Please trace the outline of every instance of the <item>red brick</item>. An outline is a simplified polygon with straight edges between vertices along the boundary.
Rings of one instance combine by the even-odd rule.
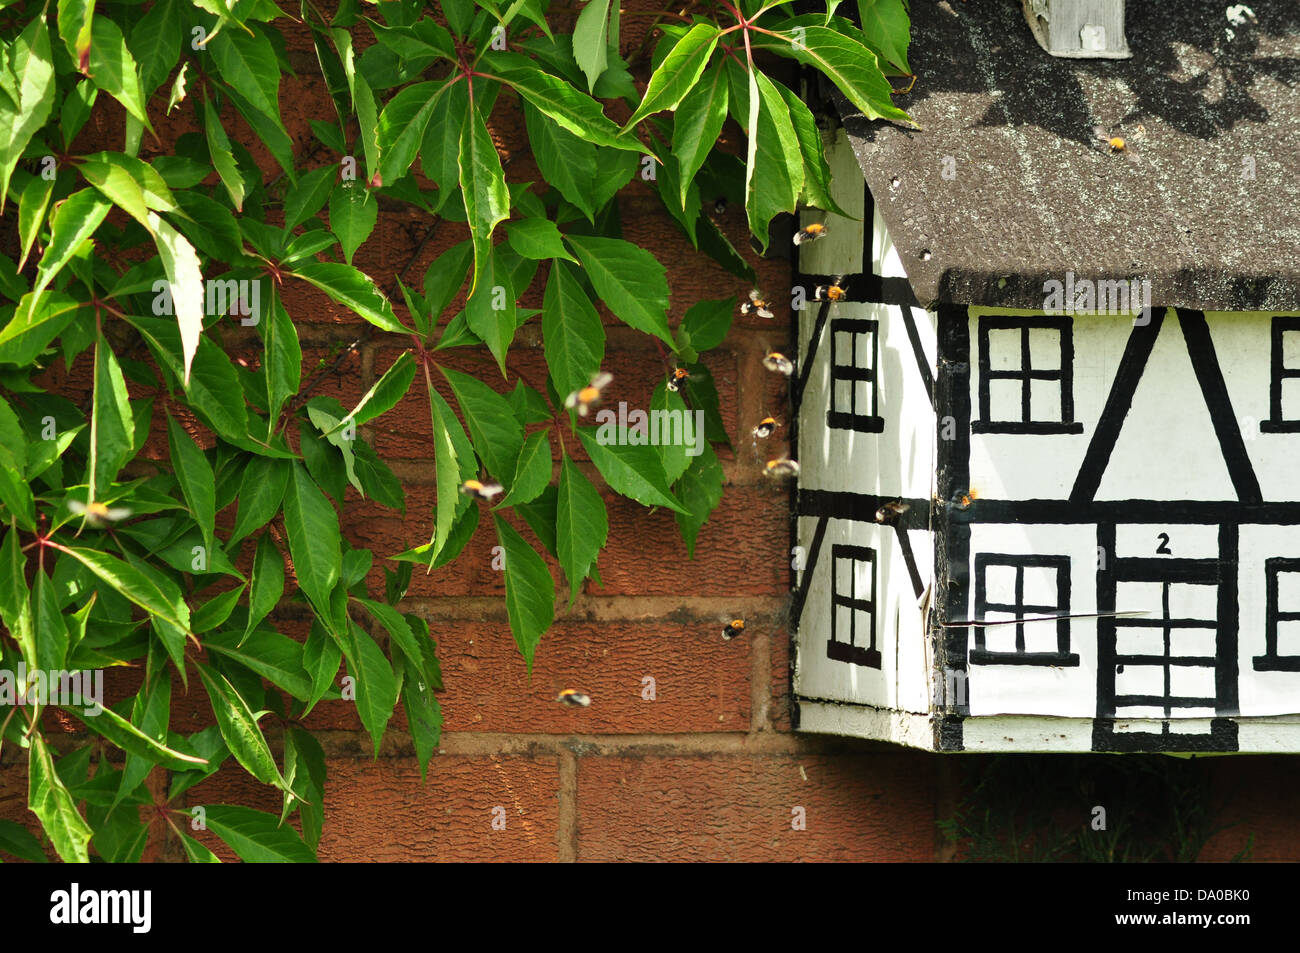
[[[932,774],[924,754],[900,754],[580,758],[578,765],[579,861],[929,861],[935,855]],[[796,806],[806,811],[806,830],[791,829]]]
[[[557,853],[559,769],[554,759],[505,756],[481,757],[435,757],[429,768],[427,783],[423,783],[413,761],[331,760],[328,764],[325,825],[319,852],[322,861],[534,861],[556,861]],[[493,808],[504,808],[506,829],[493,830]]]

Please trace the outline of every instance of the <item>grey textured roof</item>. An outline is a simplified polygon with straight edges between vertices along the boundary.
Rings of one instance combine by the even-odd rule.
[[[1300,310],[1300,5],[1290,0],[1254,0],[1258,22],[1229,29],[1226,2],[1129,0],[1126,29],[1132,59],[1086,60],[1052,58],[1035,43],[1017,0],[914,0],[911,61],[918,78],[911,92],[894,98],[922,126],[919,130],[862,118],[839,100],[845,126],[878,207],[889,227],[918,300],[1041,308],[1045,280],[1064,281],[1067,269],[1078,277],[1150,279],[1155,304],[1215,310]],[[1094,136],[1097,124],[1128,138],[1130,150],[1114,153]],[[943,177],[946,156],[954,159],[955,177]]]

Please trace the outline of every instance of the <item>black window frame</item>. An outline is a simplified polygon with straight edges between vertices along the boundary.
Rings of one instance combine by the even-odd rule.
[[[1032,317],[980,316],[978,323],[979,369],[978,396],[980,418],[972,422],[972,433],[1052,434],[1079,434],[1083,432],[1083,423],[1074,419],[1073,380],[1074,345],[1072,317],[1036,316]],[[1022,381],[1021,420],[991,420],[990,380],[1011,379]],[[1021,330],[1021,362],[1018,370],[992,369],[988,335],[992,330]],[[1061,392],[1059,421],[1032,419],[1031,384],[1035,380],[1058,380]],[[1059,333],[1060,360],[1058,369],[1033,369],[1030,357],[1030,334],[1031,330],[1050,330]]]
[[[876,370],[879,356],[879,320],[868,318],[835,318],[830,321],[829,333],[831,337],[830,376],[828,399],[827,424],[832,429],[879,433],[884,431],[884,418],[878,413],[879,401]],[[857,413],[857,384],[860,380],[869,382],[871,390],[871,414]],[[851,384],[850,412],[836,410],[836,381],[849,380]],[[870,367],[860,367],[856,360],[858,337],[864,334],[870,334]],[[847,363],[840,363],[836,360],[839,355],[838,334],[849,333],[849,359]]]
[[[1282,399],[1282,382],[1289,378],[1300,378],[1300,368],[1289,368],[1284,365],[1284,337],[1287,332],[1300,333],[1300,317],[1284,316],[1273,316],[1271,326],[1271,334],[1269,418],[1260,422],[1260,432],[1275,433],[1289,433],[1300,432],[1300,417],[1290,418],[1283,416]]]
[[[1300,671],[1300,655],[1279,655],[1277,648],[1277,622],[1300,620],[1300,612],[1280,612],[1278,602],[1278,577],[1281,572],[1300,573],[1300,559],[1288,557],[1273,557],[1265,559],[1266,590],[1265,653],[1252,659],[1255,671],[1276,671],[1295,672]]]
[[[830,638],[827,645],[827,658],[869,668],[882,669],[882,660],[876,641],[876,615],[875,606],[878,588],[876,573],[876,550],[870,547],[834,543],[831,552],[830,571],[831,609]],[[871,568],[871,599],[858,599],[856,591],[857,563],[868,562]],[[850,609],[850,621],[849,642],[837,640],[837,609],[840,605]],[[857,643],[856,618],[859,611],[866,612],[870,620],[869,643],[864,646]],[[850,560],[850,593],[846,595],[840,593],[837,588],[839,575],[838,568],[840,560]]]
[[[1062,615],[1056,622],[1058,650],[1054,652],[1029,652],[1025,650],[1024,622],[1000,622],[995,624],[1016,626],[1016,650],[1010,652],[985,649],[984,624],[973,625],[974,646],[970,653],[970,662],[974,664],[1009,664],[1066,667],[1079,666],[1079,654],[1070,652],[1069,608],[1070,600],[1070,557],[1060,555],[979,553],[975,555],[975,623],[984,623],[988,611],[1011,612],[1017,619],[1054,614]],[[1057,606],[1026,604],[1024,600],[1024,572],[1025,568],[1055,568],[1057,575]],[[986,573],[989,566],[1014,568],[1016,572],[1014,604],[988,603]]]

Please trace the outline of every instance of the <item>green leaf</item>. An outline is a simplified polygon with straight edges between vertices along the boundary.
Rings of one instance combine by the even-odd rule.
[[[0,820],[0,850],[19,859],[34,863],[46,863],[47,859],[39,841],[24,827],[12,821]]]
[[[678,493],[688,512],[678,514],[676,519],[689,555],[693,559],[696,539],[700,529],[721,500],[724,477],[721,465],[713,448],[705,443],[704,452],[699,456],[695,457],[678,484]]]
[[[540,171],[545,181],[557,189],[564,198],[582,211],[590,221],[594,221],[596,206],[590,189],[598,173],[597,148],[548,120],[529,104],[525,103],[524,110],[529,140]]]
[[[111,347],[101,334],[96,337],[94,374],[95,384],[90,433],[89,487],[88,498],[92,502],[101,489],[106,490],[116,477],[121,468],[133,454],[135,433],[130,401],[122,372]]]
[[[82,711],[73,706],[63,706],[63,710],[73,715],[89,729],[105,738],[122,750],[172,770],[191,770],[196,766],[207,766],[206,759],[178,751],[153,738],[111,709],[98,706],[98,711],[92,715],[93,708]]]
[[[603,362],[606,336],[600,317],[584,291],[573,267],[557,261],[553,266],[545,292],[543,312],[544,351],[551,378],[559,395],[568,395],[586,386]]]
[[[222,805],[205,806],[205,821],[208,828],[231,848],[242,860],[252,863],[315,863],[317,857],[292,827],[281,823],[275,815],[245,807]]]
[[[0,52],[0,73],[12,69],[13,86],[4,90],[14,99],[16,114],[0,109],[4,119],[0,124],[0,213],[4,208],[12,174],[36,131],[44,126],[53,108],[56,90],[55,73],[51,46],[43,10],[41,15],[32,17],[22,32],[9,47],[8,60]],[[0,86],[9,87],[8,83],[0,82]]]
[[[910,23],[906,8],[905,0],[858,0],[858,6],[863,33],[871,48],[883,55],[885,60],[907,74],[912,73],[907,61],[907,52],[910,39]]]
[[[356,683],[356,703],[359,717],[372,739],[377,759],[385,728],[392,715],[398,699],[398,687],[391,664],[371,636],[351,621],[347,644],[350,651],[345,651],[348,661],[348,669]]]
[[[771,81],[759,71],[753,70],[750,74],[748,157],[746,171],[746,208],[750,228],[765,253],[768,245],[768,224],[777,213],[795,211],[803,180],[803,163],[788,107]]]
[[[279,65],[271,41],[262,32],[223,31],[220,35],[213,37],[206,45],[221,77],[246,99],[253,108],[279,122],[278,90],[280,77]]]
[[[221,863],[220,859],[208,848],[182,830],[180,836],[186,858],[189,863]]]
[[[303,652],[302,663],[305,670],[312,681],[312,690],[307,706],[309,712],[330,689],[341,664],[342,654],[337,641],[328,635],[322,624],[317,619],[312,625]]]
[[[308,282],[326,293],[332,300],[349,308],[369,322],[382,330],[403,334],[411,333],[395,317],[391,304],[371,278],[350,265],[328,262],[307,262],[294,265],[293,270],[287,273]]]
[[[625,151],[641,153],[645,148],[635,137],[629,135],[606,117],[599,103],[562,80],[531,65],[525,65],[523,57],[506,61],[512,65],[500,71],[500,78],[513,87],[522,97],[568,132],[596,145]],[[505,54],[497,58],[505,62]]]
[[[462,77],[456,75],[446,80],[420,83],[405,88],[390,100],[379,116],[377,134],[381,165],[381,178],[386,183],[394,183],[404,176],[420,150],[431,121],[449,98],[447,94]]]
[[[471,445],[450,407],[437,391],[430,389],[431,418],[434,437],[433,451],[435,460],[436,486],[435,529],[429,561],[433,562],[441,552],[448,539],[455,517],[471,504],[469,498],[459,492],[459,485],[467,479],[473,478],[477,469]]]
[[[422,172],[439,187],[439,207],[452,198],[458,189],[459,177],[459,148],[449,148],[448,143],[459,143],[469,109],[468,84],[453,82],[444,95],[437,97],[420,147]]]
[[[19,201],[18,228],[22,251],[16,268],[21,271],[24,265],[46,216],[55,185],[55,179],[47,179],[42,175],[36,175],[31,178],[23,189]]]
[[[375,384],[365,393],[357,404],[347,415],[345,420],[350,420],[356,426],[360,426],[380,416],[393,408],[409,390],[416,371],[415,361],[410,351],[401,354]]]
[[[170,295],[180,333],[184,362],[183,384],[189,388],[191,369],[202,333],[205,302],[204,285],[199,261],[192,245],[179,233],[155,213],[150,212],[148,217],[155,236],[155,241],[170,287]]]
[[[810,110],[792,90],[774,81],[774,85],[788,106],[803,162],[803,187],[807,204],[847,217],[852,217],[835,202],[830,191],[831,172],[825,157],[821,133]]]
[[[405,657],[402,664],[406,673],[402,697],[408,728],[421,770],[422,782],[426,779],[428,765],[441,740],[442,716],[439,703],[434,692],[434,686],[424,679],[414,660]]]
[[[676,347],[667,323],[667,313],[669,292],[665,269],[649,252],[625,240],[571,235],[567,239],[578,255],[601,301],[617,316],[631,327],[657,337],[672,348]]]
[[[23,367],[31,363],[64,329],[82,306],[74,297],[60,292],[45,291],[38,294],[27,294],[16,308],[14,317],[0,331],[0,363]]]
[[[440,368],[451,386],[465,419],[474,448],[492,476],[504,484],[512,477],[524,440],[523,429],[511,411],[509,403],[484,383],[469,375],[447,368]]]
[[[36,659],[41,671],[55,673],[63,670],[68,655],[69,637],[67,626],[61,612],[55,585],[43,570],[38,569],[34,582],[34,601],[36,648]]]
[[[296,698],[306,701],[311,697],[312,681],[303,668],[303,649],[300,644],[275,631],[264,628],[256,628],[241,637],[239,633],[231,631],[211,633],[203,640],[206,648],[240,664],[282,688]]]
[[[558,558],[569,582],[571,607],[600,550],[604,547],[608,536],[608,520],[605,504],[596,488],[566,454],[562,459],[557,498],[556,546]]]
[[[209,632],[225,623],[233,611],[244,591],[244,586],[240,586],[215,595],[192,613],[192,627],[196,633]]]
[[[34,308],[41,294],[53,278],[71,259],[85,240],[89,238],[102,222],[113,206],[94,189],[88,188],[75,193],[56,205],[51,221],[51,238],[40,260],[36,283],[33,289],[29,307]]]
[[[372,233],[378,218],[378,204],[371,192],[357,179],[340,181],[336,183],[330,198],[330,227],[341,244],[347,264],[351,266],[354,253]]]
[[[576,20],[572,37],[572,44],[574,59],[587,78],[589,91],[593,90],[597,80],[608,65],[608,17],[610,0],[588,0]]]
[[[149,131],[153,132],[145,107],[145,100],[136,63],[117,24],[107,17],[101,16],[93,19],[88,74],[97,86],[110,94]]]
[[[294,796],[285,795],[285,812],[295,800],[299,803],[304,840],[313,850],[317,848],[323,828],[326,770],[325,756],[319,742],[307,731],[296,725],[290,725],[285,732],[285,775],[290,778]]]
[[[661,111],[676,109],[698,81],[717,45],[719,30],[714,23],[696,23],[673,48],[652,75],[642,101],[623,128],[626,131],[648,116]]]
[[[215,477],[206,457],[189,435],[172,417],[168,414],[169,449],[174,472],[190,511],[199,527],[208,553],[212,553],[215,548],[215,525],[216,503]]]
[[[563,244],[563,238],[555,224],[548,219],[539,217],[521,219],[510,223],[507,236],[510,246],[521,256],[535,260],[544,260],[554,258],[562,258],[576,263]]]
[[[500,507],[530,502],[542,493],[550,482],[552,470],[551,448],[547,430],[541,430],[528,436],[523,445],[509,492],[499,505]]]
[[[499,543],[503,546],[506,600],[509,623],[518,648],[531,672],[536,646],[553,621],[555,595],[554,582],[543,558],[498,514],[494,518]]]
[[[515,388],[506,398],[509,403],[516,418],[526,425],[551,421],[553,415],[545,400],[540,393],[519,380]]]
[[[316,215],[330,196],[337,178],[337,168],[333,165],[326,165],[302,174],[298,180],[286,193],[284,203],[284,214],[285,230],[289,231]]]
[[[717,66],[683,98],[674,115],[672,150],[678,160],[680,203],[685,208],[688,189],[719,137],[726,117],[728,102],[728,86],[725,72],[721,66]]]
[[[242,211],[242,204],[247,192],[243,176],[236,163],[230,141],[222,124],[219,111],[210,99],[204,102],[204,114],[206,141],[213,164],[237,211]]]
[[[473,243],[474,255],[474,272],[469,294],[474,292],[486,267],[492,247],[491,236],[495,226],[509,216],[510,201],[499,156],[478,108],[472,105],[461,132],[458,165],[462,197]]]
[[[248,772],[261,782],[284,790],[287,786],[277,767],[269,746],[257,722],[259,716],[253,713],[244,699],[225,676],[205,664],[195,664],[208,695],[220,733],[231,753]]]
[[[684,440],[680,442],[664,440],[662,428],[657,448],[665,474],[666,482],[670,485],[676,481],[689,466],[690,457]],[[656,411],[668,413],[664,420],[681,419],[685,423],[688,419],[694,421],[694,417],[687,417],[694,412],[687,407],[680,393],[668,390],[665,381],[660,381],[653,394],[651,401],[652,417]],[[697,432],[692,423],[692,434],[701,443],[705,440],[702,426]]]
[[[136,61],[141,64],[141,88],[146,97],[152,94],[163,82],[179,60],[182,36],[187,34],[182,21],[180,0],[158,0],[143,17],[136,22],[131,31],[130,47]]]
[[[802,25],[803,37],[799,44],[792,43],[793,34],[759,35],[754,38],[753,49],[765,49],[810,65],[822,73],[838,87],[855,107],[869,119],[882,119],[912,123],[907,114],[892,103],[890,83],[882,72],[876,54],[853,38],[831,28],[815,25]],[[777,31],[785,29],[787,25],[777,25]]]
[[[698,352],[709,350],[720,345],[728,333],[736,312],[736,299],[732,297],[727,299],[698,301],[688,309],[679,327],[679,336],[685,335],[689,341],[690,346]]]
[[[59,33],[77,69],[84,72],[88,69],[92,32],[92,26],[95,4],[94,0],[61,0],[57,5]]]
[[[296,326],[284,306],[279,288],[273,290],[269,318],[263,330],[265,352],[264,361],[268,406],[268,429],[274,432],[281,409],[289,398],[298,393],[301,381],[302,353]]]
[[[79,561],[116,591],[157,618],[176,627],[183,632],[188,632],[190,620],[189,611],[176,584],[160,574],[155,578],[111,555],[94,550],[61,545],[61,550]]]
[[[284,495],[284,519],[290,551],[299,587],[308,596],[319,611],[324,611],[329,604],[330,593],[339,580],[342,562],[340,534],[335,510],[301,464],[294,462],[290,479]]]
[[[28,806],[39,818],[46,833],[61,858],[66,862],[89,863],[87,846],[94,833],[78,811],[75,801],[56,771],[52,755],[40,731],[32,734],[28,768],[29,795]]]
[[[511,275],[500,254],[493,249],[490,253],[475,290],[469,295],[464,312],[467,325],[486,345],[496,360],[503,378],[506,377],[505,358],[516,331],[516,293],[511,283]]]
[[[278,604],[284,592],[285,580],[285,571],[282,557],[268,533],[264,533],[259,540],[255,554],[250,585],[248,618],[243,632],[244,640]]]
[[[578,428],[578,435],[590,458],[610,486],[617,492],[649,506],[663,506],[680,513],[687,511],[671,494],[656,448],[645,444],[635,445],[628,442],[629,432],[617,430],[612,422],[603,425],[599,431],[589,427]]]
[[[246,463],[237,497],[238,507],[235,523],[229,538],[229,544],[233,545],[244,538],[254,530],[267,524],[279,510],[290,476],[290,464],[285,461],[261,457],[251,457]]]

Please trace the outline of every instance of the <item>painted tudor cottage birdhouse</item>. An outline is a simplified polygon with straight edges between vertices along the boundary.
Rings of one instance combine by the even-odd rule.
[[[1218,3],[1130,4],[1124,25],[1129,59],[1054,58],[1041,48],[1014,2],[912,4],[914,88],[898,99],[920,128],[868,121],[839,102],[843,123],[830,150],[836,197],[850,219],[808,209],[799,224],[824,224],[825,236],[797,246],[798,280],[811,299],[798,316],[797,365],[791,380],[797,423],[797,652],[794,685],[800,730],[866,737],[943,751],[1300,751],[1300,159],[1300,104],[1291,85],[1300,63],[1300,7],[1273,3],[1266,12]],[[810,289],[835,285],[845,294],[817,298]]]

